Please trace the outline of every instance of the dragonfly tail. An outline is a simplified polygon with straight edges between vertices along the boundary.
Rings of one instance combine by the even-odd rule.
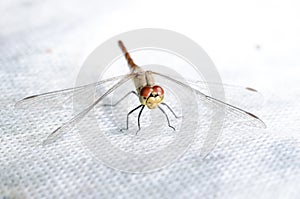
[[[124,54],[125,57],[128,63],[130,69],[132,70],[136,68],[137,66],[133,61],[133,60],[127,50],[124,44],[120,39],[118,42],[119,46]]]

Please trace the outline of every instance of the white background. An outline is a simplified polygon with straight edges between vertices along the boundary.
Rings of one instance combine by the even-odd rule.
[[[0,42],[1,96],[0,196],[38,198],[46,197],[50,198],[63,196],[67,198],[96,197],[158,198],[184,197],[221,198],[299,198],[300,159],[299,112],[300,40],[300,2],[295,0],[283,1],[232,1],[156,1],[60,1],[8,0],[0,2]],[[156,173],[141,175],[125,174],[108,168],[100,164],[78,143],[79,139],[75,133],[70,133],[66,139],[49,148],[36,147],[37,143],[58,126],[64,118],[64,112],[59,116],[46,112],[43,120],[51,119],[49,123],[41,122],[29,113],[20,113],[12,110],[11,106],[16,100],[28,95],[73,86],[82,63],[92,50],[100,44],[115,35],[138,28],[159,28],[168,29],[181,33],[195,41],[207,52],[217,67],[224,82],[257,88],[265,97],[265,103],[262,109],[256,111],[268,125],[267,130],[226,131],[215,150],[204,163],[198,165],[194,155],[186,157],[169,168]]]

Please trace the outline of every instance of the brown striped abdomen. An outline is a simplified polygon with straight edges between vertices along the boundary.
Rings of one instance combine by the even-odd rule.
[[[131,71],[135,69],[137,66],[133,61],[131,57],[126,48],[121,40],[118,41],[119,45],[119,46],[124,54],[125,57],[131,70]]]

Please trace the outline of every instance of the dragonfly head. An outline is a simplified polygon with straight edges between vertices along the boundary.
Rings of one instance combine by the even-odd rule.
[[[161,87],[156,85],[157,86],[150,87],[152,86],[146,86],[141,89],[140,94],[140,102],[144,105],[146,105],[149,109],[153,109],[157,107],[162,101],[164,97],[164,91]]]

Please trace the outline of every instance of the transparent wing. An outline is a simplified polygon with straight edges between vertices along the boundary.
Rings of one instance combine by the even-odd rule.
[[[61,136],[62,133],[69,129],[73,128],[75,124],[79,122],[82,118],[86,116],[89,111],[90,111],[100,102],[108,95],[120,86],[136,75],[135,73],[124,76],[118,83],[117,83],[111,87],[102,95],[90,105],[74,117],[72,119],[65,123],[50,134],[47,138],[43,143],[44,145],[47,144],[51,143]]]
[[[228,114],[240,119],[242,118],[247,121],[247,125],[248,124],[255,127],[262,128],[266,128],[266,126],[264,122],[259,118],[253,114],[242,109],[222,101],[218,99],[212,97],[186,84],[167,75],[162,74],[155,72],[151,72],[154,74],[160,76],[176,83],[182,86],[183,87],[188,88],[194,91],[199,97],[206,102],[208,102],[213,105],[220,108],[225,107],[226,109],[226,114]]]
[[[71,88],[55,91],[44,93],[27,97],[24,98],[19,101],[15,103],[15,108],[27,108],[46,107],[60,107],[69,101],[74,96],[79,95],[83,95],[86,93],[91,93],[92,90],[100,90],[99,88],[106,83],[107,83],[120,80],[132,76],[130,73],[129,75],[125,75],[113,77],[93,83],[77,87]]]
[[[199,80],[184,79],[182,82],[186,82],[189,85],[195,89],[199,90],[201,92],[206,95],[210,95],[210,92],[213,91],[217,92],[223,90],[225,93],[225,98],[226,102],[230,104],[234,104],[245,109],[253,109],[257,110],[261,108],[264,102],[264,98],[262,94],[255,89],[254,89],[250,87],[245,87],[227,84],[212,82],[201,81]],[[173,80],[174,79],[180,80],[177,78],[172,76]]]

